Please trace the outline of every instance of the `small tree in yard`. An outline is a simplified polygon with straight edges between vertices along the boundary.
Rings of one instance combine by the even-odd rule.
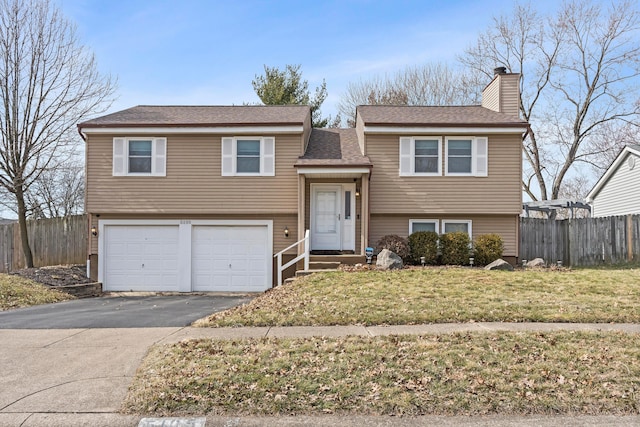
[[[33,258],[27,233],[26,223],[28,194],[44,172],[54,170],[57,165],[69,159],[71,148],[79,141],[75,128],[77,123],[108,108],[115,89],[114,83],[110,77],[99,75],[93,55],[77,40],[75,27],[47,0],[0,0],[0,184],[15,200],[23,249],[27,267],[33,267]]]

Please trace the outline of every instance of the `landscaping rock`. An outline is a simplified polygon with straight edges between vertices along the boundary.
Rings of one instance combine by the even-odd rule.
[[[501,259],[499,259],[484,267],[485,270],[498,270],[513,271],[514,269],[512,265],[505,261]]]
[[[526,267],[531,267],[529,268],[538,267],[545,267],[546,263],[545,263],[544,259],[540,258],[536,258],[526,263]]]
[[[403,263],[402,258],[393,252],[387,249],[383,249],[377,256],[376,266],[380,269],[384,270],[393,269],[403,269]]]

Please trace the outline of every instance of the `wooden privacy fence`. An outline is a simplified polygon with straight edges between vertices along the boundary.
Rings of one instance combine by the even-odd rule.
[[[592,266],[604,264],[614,264],[640,261],[640,215],[628,215],[598,218],[585,218],[558,220],[527,218],[520,218],[520,260],[530,260],[536,258],[542,258],[548,263],[555,263],[559,260],[566,266]]]
[[[78,215],[62,218],[57,218],[29,221],[27,223],[29,239],[33,255],[34,265],[38,267],[51,265],[72,264],[85,264],[87,256],[88,215]],[[23,268],[26,266],[23,253],[18,222],[0,225],[0,272],[7,272]]]

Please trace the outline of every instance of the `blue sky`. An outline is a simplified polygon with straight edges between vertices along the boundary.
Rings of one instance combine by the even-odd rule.
[[[118,78],[118,98],[109,111],[115,111],[141,104],[169,104],[227,105],[259,102],[250,82],[262,72],[264,64],[283,68],[287,64],[301,64],[303,76],[313,89],[326,79],[329,96],[322,109],[324,115],[335,114],[338,102],[348,83],[380,74],[392,73],[407,66],[439,61],[453,63],[456,56],[474,41],[479,33],[491,24],[493,16],[511,12],[514,1],[510,0],[432,0],[414,1],[334,0],[328,1],[186,0],[53,0],[70,20],[76,23],[80,40],[95,53],[100,69]],[[539,2],[553,4],[549,0]]]

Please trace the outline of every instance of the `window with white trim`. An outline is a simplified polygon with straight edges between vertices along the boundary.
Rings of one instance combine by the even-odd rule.
[[[450,176],[488,176],[488,137],[445,137],[445,175]]]
[[[463,232],[468,234],[470,239],[472,238],[472,220],[442,220],[442,230],[443,234],[447,233],[458,232]]]
[[[222,139],[222,168],[221,172],[222,176],[275,176],[275,137],[226,137]]]
[[[146,137],[117,137],[113,139],[113,167],[112,172],[113,176],[166,176],[166,138]]]
[[[423,137],[400,137],[400,157],[399,161],[400,165],[400,176],[437,176],[441,175],[441,154],[442,138],[438,137],[427,136]]]
[[[431,231],[439,234],[439,221],[436,219],[409,219],[409,236],[415,232],[422,231]]]

